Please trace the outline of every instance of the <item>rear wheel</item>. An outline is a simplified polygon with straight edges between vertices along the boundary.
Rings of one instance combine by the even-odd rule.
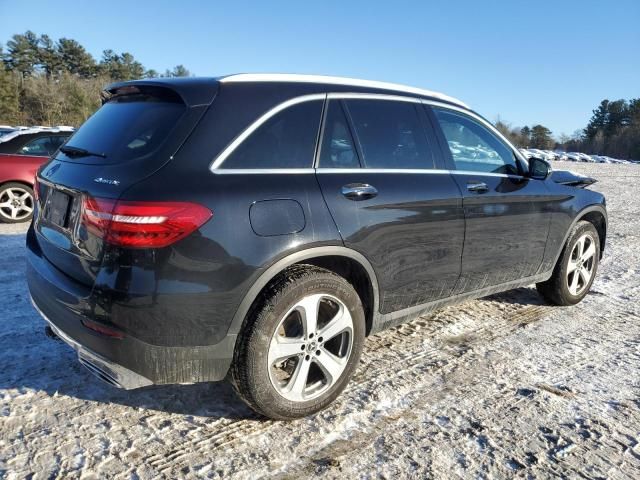
[[[232,379],[237,392],[249,406],[261,414],[274,419],[292,419],[312,414],[328,406],[343,390],[358,364],[363,345],[365,328],[364,312],[358,295],[346,280],[330,271],[313,266],[301,265],[289,269],[268,287],[259,305],[250,312],[237,346],[232,369]]]
[[[0,221],[7,223],[17,223],[30,221],[33,215],[34,207],[34,196],[32,188],[23,184],[11,182],[0,186]]]
[[[600,251],[599,237],[594,225],[586,221],[580,221],[575,226],[570,234],[566,244],[550,279],[544,282],[538,283],[536,287],[546,300],[557,305],[573,305],[581,301],[587,294],[594,280],[599,261]]]

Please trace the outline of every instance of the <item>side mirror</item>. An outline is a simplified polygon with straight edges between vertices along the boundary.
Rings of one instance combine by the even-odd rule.
[[[528,157],[529,169],[529,177],[534,179],[545,180],[550,176],[553,170],[551,164],[547,161],[537,157]]]

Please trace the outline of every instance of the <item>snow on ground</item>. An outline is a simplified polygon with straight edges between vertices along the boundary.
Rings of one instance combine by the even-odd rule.
[[[597,177],[594,188],[607,194],[610,220],[606,255],[590,295],[578,307],[562,308],[544,305],[533,288],[524,288],[447,309],[368,339],[361,366],[351,384],[334,405],[316,416],[289,423],[260,420],[235,398],[228,384],[156,387],[126,392],[102,384],[77,363],[70,347],[44,337],[42,321],[30,306],[23,274],[24,227],[0,226],[0,281],[6,296],[0,314],[0,478],[74,478],[174,478],[178,477],[301,478],[317,475],[324,478],[382,477],[491,478],[511,477],[640,478],[640,203],[638,166],[557,163],[553,165]]]

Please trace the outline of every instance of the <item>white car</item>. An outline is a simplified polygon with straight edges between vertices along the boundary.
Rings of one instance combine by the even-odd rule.
[[[595,163],[595,160],[589,155],[583,153],[579,153],[579,155],[581,159],[580,161],[590,163]]]

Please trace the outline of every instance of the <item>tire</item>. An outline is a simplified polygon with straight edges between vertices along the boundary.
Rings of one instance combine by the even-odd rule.
[[[0,222],[9,223],[18,223],[31,221],[34,209],[34,193],[31,187],[24,184],[13,182],[9,182],[0,186]]]
[[[351,284],[341,277],[328,270],[310,265],[296,265],[286,270],[269,284],[248,314],[237,344],[231,369],[231,380],[238,395],[254,410],[260,414],[275,420],[289,420],[313,414],[327,407],[343,391],[359,362],[365,335],[365,317],[361,300]],[[317,312],[317,328],[306,328],[306,324],[313,325],[313,318],[305,312]]]
[[[536,284],[537,291],[550,303],[562,306],[575,305],[587,295],[596,275],[600,256],[600,242],[598,232],[592,223],[585,221],[579,221],[573,228],[571,232],[555,267],[552,275],[547,281]]]

